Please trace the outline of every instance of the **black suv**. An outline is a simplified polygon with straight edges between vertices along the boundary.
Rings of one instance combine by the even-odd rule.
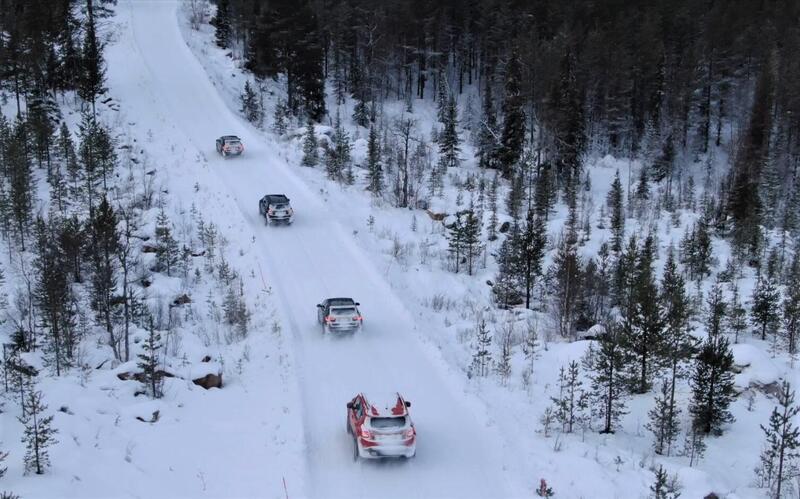
[[[265,220],[265,224],[276,223],[282,223],[291,224],[293,220],[293,209],[291,208],[289,198],[282,194],[268,194],[261,198],[259,202],[259,211]]]

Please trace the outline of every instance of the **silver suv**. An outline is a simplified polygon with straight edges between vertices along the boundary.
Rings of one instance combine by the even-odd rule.
[[[244,152],[244,147],[239,137],[231,135],[223,136],[216,139],[216,151],[225,157],[232,155],[240,155]]]
[[[363,319],[358,308],[360,304],[351,298],[341,298],[329,298],[317,305],[318,314],[318,321],[322,327],[323,333],[330,332],[354,332],[361,329]]]

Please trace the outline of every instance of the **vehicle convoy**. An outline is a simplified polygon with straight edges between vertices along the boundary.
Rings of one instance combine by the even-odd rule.
[[[334,332],[354,332],[360,329],[363,323],[363,318],[358,308],[360,304],[351,298],[339,297],[341,298],[329,298],[318,304],[317,305],[317,318],[323,329],[323,333]]]
[[[372,459],[395,457],[412,458],[416,453],[416,430],[409,414],[410,402],[404,400],[400,394],[396,393],[385,399],[386,405],[380,405],[369,399],[362,393],[358,393],[347,405],[347,432],[353,436],[353,459],[363,458]]]
[[[230,135],[222,136],[216,139],[216,149],[219,154],[226,158],[229,156],[234,155],[238,156],[242,154],[244,150],[243,144],[238,136]]]
[[[283,223],[290,224],[293,222],[293,210],[290,204],[290,199],[283,194],[269,194],[262,197],[259,202],[259,213],[264,217],[266,225]]]

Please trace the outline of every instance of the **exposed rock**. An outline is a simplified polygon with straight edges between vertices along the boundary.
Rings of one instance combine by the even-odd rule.
[[[144,383],[145,381],[145,374],[141,372],[132,373],[130,372],[117,373],[117,377],[121,380],[125,381],[130,380],[135,380]],[[163,370],[156,371],[161,377],[168,378],[174,378],[176,375]]]
[[[143,244],[141,247],[141,252],[144,253],[157,253],[158,249],[157,247],[149,244]]]
[[[424,210],[430,218],[435,221],[442,221],[446,218],[447,214],[445,213],[438,213],[433,211],[429,209]]]
[[[173,306],[180,306],[185,304],[192,303],[191,299],[188,295],[184,293],[173,300],[172,305]]]
[[[780,396],[781,389],[781,385],[778,381],[774,381],[769,383],[762,383],[755,381],[750,383],[748,388],[762,393],[769,397],[776,398]]]
[[[505,233],[509,231],[510,227],[510,222],[507,221],[502,223],[498,230],[498,232],[503,233]]]
[[[146,420],[140,416],[136,416],[136,419],[143,422],[150,423],[154,423],[158,421],[160,417],[160,412],[161,411],[157,410],[152,413],[151,419],[147,420]]]
[[[210,355],[206,355],[201,359],[201,363],[202,362],[206,363],[211,361],[211,357]]]
[[[742,364],[740,364],[734,363],[731,368],[731,369],[734,373],[739,374],[743,372],[746,368],[750,367],[750,363]]]
[[[206,389],[215,388],[222,388],[223,384],[222,379],[222,373],[215,374],[210,373],[200,378],[194,379],[193,382],[196,385],[201,386]]]

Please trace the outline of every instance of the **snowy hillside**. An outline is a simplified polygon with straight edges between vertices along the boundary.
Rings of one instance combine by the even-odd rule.
[[[794,447],[787,445],[786,468],[776,471],[763,431],[781,398],[781,382],[798,385],[795,338],[800,303],[791,309],[800,277],[793,232],[777,222],[759,231],[758,258],[744,252],[722,228],[719,194],[731,162],[740,157],[739,141],[725,138],[702,153],[669,150],[670,171],[658,181],[653,172],[666,154],[652,138],[652,156],[610,155],[592,143],[580,154],[579,176],[564,188],[531,135],[513,175],[486,161],[487,120],[486,89],[478,81],[421,83],[436,99],[387,96],[370,102],[343,90],[334,69],[325,83],[324,114],[292,112],[287,77],[255,78],[241,36],[204,0],[120,0],[98,16],[107,89],[95,89],[94,116],[83,86],[51,100],[53,152],[28,158],[32,196],[25,217],[14,194],[20,151],[39,144],[15,118],[18,104],[6,87],[2,109],[2,232],[0,300],[4,384],[0,401],[0,492],[3,498],[207,497],[212,498],[525,498],[545,494],[568,498],[720,497],[735,498],[788,497],[800,490]],[[416,430],[416,456],[399,461],[355,459],[347,403],[360,393],[403,394]],[[317,304],[330,297],[351,297],[358,302],[364,328],[351,335],[326,334],[317,317]],[[264,223],[257,201],[275,192],[290,198],[295,220],[288,227]],[[240,157],[222,158],[213,145],[221,135],[238,135],[245,147]],[[90,2],[75,12],[88,40],[94,14]],[[31,127],[40,105],[32,93],[21,105]],[[720,135],[733,138],[737,124],[720,117]],[[512,85],[513,62],[503,62],[506,88]],[[31,451],[32,424],[41,438]],[[506,98],[504,120],[514,115]],[[27,216],[30,230],[15,225]]]

